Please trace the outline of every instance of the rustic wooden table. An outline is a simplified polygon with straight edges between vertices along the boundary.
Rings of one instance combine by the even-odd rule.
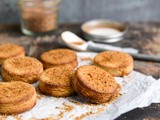
[[[27,55],[32,56],[39,58],[40,54],[45,51],[52,49],[59,48],[63,48],[65,47],[61,41],[60,35],[62,31],[68,30],[72,31],[77,34],[81,36],[80,28],[80,24],[66,24],[60,25],[56,32],[51,35],[44,36],[32,37],[26,36],[21,33],[19,25],[6,25],[0,24],[0,44],[9,42],[23,45],[26,49],[27,53]],[[140,50],[141,53],[148,54],[155,54],[160,55],[160,23],[151,22],[149,23],[125,23],[127,24],[129,28],[129,32],[126,34],[125,39],[119,42],[112,44],[114,45],[124,47],[132,47]],[[159,118],[160,120],[160,104],[153,104],[148,107],[144,108],[138,108],[127,113],[116,119],[119,120],[125,120],[123,119],[130,120],[139,120],[143,119],[149,120],[147,119]],[[135,65],[134,70],[138,71],[147,75],[151,75],[155,77],[156,79],[160,78],[160,63],[156,63],[143,61],[139,61],[135,60]]]

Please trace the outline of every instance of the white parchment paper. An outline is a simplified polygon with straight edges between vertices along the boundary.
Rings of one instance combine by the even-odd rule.
[[[91,104],[86,100],[78,95],[72,96],[73,97],[61,98],[57,98],[43,95],[38,92],[37,95],[37,103],[33,109],[22,114],[17,115],[5,116],[0,115],[0,119],[5,119],[10,120],[19,119],[27,120],[46,119],[53,120],[58,119],[67,120],[78,119],[82,119],[89,120],[87,119],[102,120],[111,120],[116,118],[122,114],[138,107],[144,107],[148,106],[152,103],[159,103],[160,101],[160,80],[155,80],[153,77],[144,75],[138,72],[134,71],[132,71],[128,76],[122,77],[116,77],[116,81],[122,86],[121,95],[115,100],[111,103],[98,105],[92,104]],[[84,53],[76,53],[78,54],[79,62],[79,66],[84,65],[92,64],[92,61],[89,59],[92,58],[97,54],[95,53],[90,53],[86,52],[86,53],[82,52]],[[36,88],[37,90],[37,84],[33,84]]]

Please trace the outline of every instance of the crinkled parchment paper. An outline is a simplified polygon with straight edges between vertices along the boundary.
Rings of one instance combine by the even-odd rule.
[[[22,120],[20,119],[26,120],[49,119],[54,120],[58,119],[67,120],[78,119],[76,120],[82,119],[86,119],[86,120],[90,119],[101,120],[109,120],[117,118],[119,116],[124,113],[134,109],[138,107],[145,107],[151,104],[152,103],[156,103],[160,102],[160,80],[156,81],[153,77],[144,75],[138,72],[134,71],[132,71],[128,76],[122,77],[116,77],[117,82],[122,86],[121,95],[115,100],[110,103],[103,104],[99,105],[91,104],[85,99],[77,95],[71,97],[63,98],[57,98],[43,95],[37,90],[37,103],[34,108],[29,111],[22,114],[16,115],[7,116],[5,115],[0,115],[0,119],[14,120],[15,119]],[[97,54],[95,53],[89,53],[85,52],[87,53],[77,53],[79,58],[79,66],[81,65],[92,64],[92,58]],[[37,84],[33,84],[36,88],[37,89]]]

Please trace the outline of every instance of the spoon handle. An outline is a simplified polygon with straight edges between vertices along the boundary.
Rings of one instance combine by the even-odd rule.
[[[129,53],[134,59],[139,60],[149,61],[156,62],[160,62],[160,55],[150,55],[135,53]],[[100,52],[104,51],[108,51],[107,50],[106,48],[91,46],[93,45],[88,45],[87,49],[90,51]]]
[[[101,51],[112,50],[125,52],[130,53],[135,53],[133,54],[138,53],[138,50],[133,48],[123,48],[116,46],[106,44],[96,43],[95,43],[91,41],[89,41],[88,43],[87,41],[87,46],[88,44],[87,49],[90,49],[96,51]]]
[[[160,55],[154,55],[140,54],[130,54],[134,59],[147,61],[158,62],[160,62]]]

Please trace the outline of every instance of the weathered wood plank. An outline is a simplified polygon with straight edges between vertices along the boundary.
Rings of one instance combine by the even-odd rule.
[[[69,30],[76,33],[81,36],[80,28],[80,24],[67,24],[65,25],[60,25],[56,32],[53,35],[40,37],[30,37],[26,36],[21,33],[18,25],[0,25],[0,44],[10,42],[23,45],[26,49],[28,55],[32,56],[37,57],[39,58],[40,54],[45,51],[48,50],[61,47],[66,47],[62,44],[60,36],[61,32],[66,31],[64,30]],[[160,23],[126,23],[129,27],[129,31],[124,40],[113,44],[115,45],[125,47],[132,47],[136,48],[140,50],[140,52],[147,54],[159,54],[160,56]],[[143,109],[136,109],[123,115],[116,120],[125,120],[123,119],[130,120],[141,120],[146,118],[146,120],[150,118],[160,118],[160,104],[152,104],[152,105]],[[159,78],[160,76],[160,63],[147,62],[143,61],[135,61],[135,67],[134,69],[141,72],[145,74],[152,75],[157,78]]]
[[[74,32],[80,36],[82,36],[80,30],[80,24],[73,24],[69,25],[65,24],[67,25],[60,25],[56,32],[51,35],[47,36],[40,37],[30,37],[26,36],[21,33],[18,25],[0,25],[0,43],[14,42],[15,43],[25,46],[28,55],[36,57],[40,58],[39,57],[41,53],[47,50],[61,47],[65,47],[61,41],[60,34],[62,31],[69,30],[73,32]],[[124,40],[123,40],[119,42],[113,44],[115,45],[125,47],[132,47],[140,50],[140,52],[147,54],[160,54],[160,23],[129,23],[131,24],[127,24],[129,28],[129,31]],[[134,69],[148,75],[151,75],[155,77],[160,77],[160,63],[156,63],[140,61],[135,61],[135,67]]]

